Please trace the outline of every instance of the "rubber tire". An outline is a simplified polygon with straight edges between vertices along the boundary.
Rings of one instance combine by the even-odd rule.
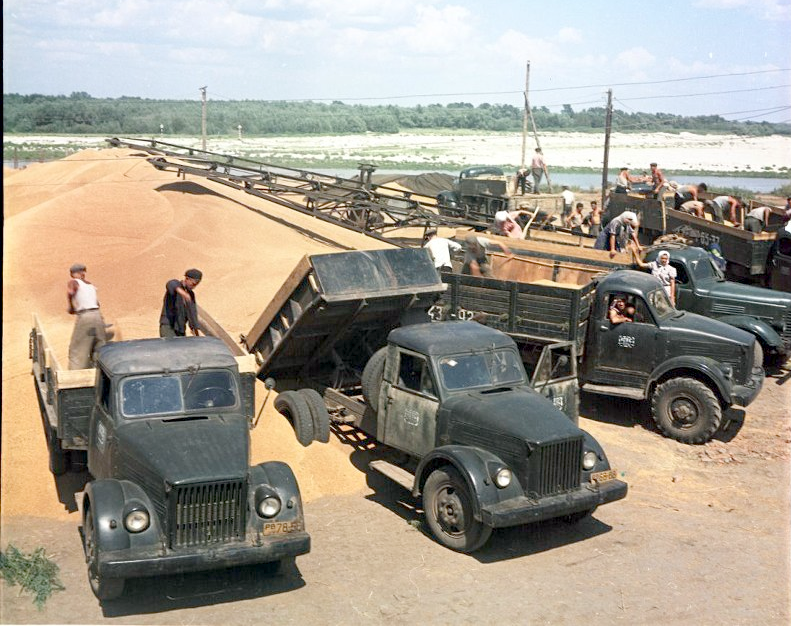
[[[63,449],[59,440],[53,432],[50,438],[49,445],[49,466],[51,473],[55,476],[60,476],[68,472],[71,466],[69,452]]]
[[[366,402],[374,411],[378,411],[378,402],[382,384],[386,358],[387,348],[383,347],[378,350],[373,354],[364,367],[361,379],[362,394]]]
[[[710,440],[721,424],[722,410],[719,400],[713,391],[701,381],[691,378],[673,378],[657,386],[652,396],[652,414],[658,428],[666,436],[686,444],[701,444]],[[679,424],[672,414],[673,404],[677,402],[684,402],[698,412],[698,417],[689,425]]]
[[[289,419],[294,429],[298,442],[302,445],[306,447],[313,441],[314,435],[313,424],[309,407],[303,395],[296,391],[286,391],[279,394],[274,402],[275,409]]]
[[[330,417],[323,399],[321,395],[313,389],[307,388],[299,390],[307,404],[310,412],[315,440],[322,443],[328,443],[330,435]]]
[[[100,601],[116,599],[123,594],[126,579],[120,578],[101,578],[96,571],[97,553],[96,530],[94,526],[92,508],[89,504],[86,509],[83,521],[83,545],[88,571],[89,583],[94,594]]]
[[[483,546],[491,535],[492,528],[474,519],[471,497],[467,486],[457,470],[449,465],[432,471],[423,488],[423,508],[428,525],[438,542],[453,550],[464,553],[471,553]],[[462,522],[459,528],[454,529],[440,519],[440,505],[447,509],[451,506],[459,506]]]

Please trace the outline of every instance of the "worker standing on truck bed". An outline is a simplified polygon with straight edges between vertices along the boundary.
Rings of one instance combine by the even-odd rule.
[[[548,176],[547,168],[544,160],[541,148],[536,148],[531,163],[531,172],[533,179],[533,194],[539,194],[539,185],[543,176]]]
[[[108,341],[107,328],[100,312],[96,287],[86,280],[86,266],[81,263],[74,263],[70,269],[70,279],[67,285],[68,312],[77,316],[69,347],[69,369],[85,369],[93,367],[93,357],[96,350]]]
[[[615,256],[616,252],[623,251],[630,240],[634,243],[638,251],[643,250],[637,239],[636,229],[638,225],[637,215],[631,211],[625,211],[618,216],[612,219],[601,232],[598,236],[594,245],[594,249],[604,250],[608,250],[611,258]]]
[[[488,277],[492,277],[492,270],[486,254],[486,246],[491,245],[499,247],[504,253],[513,256],[512,251],[504,244],[487,239],[473,234],[468,234],[465,239],[466,249],[461,273],[469,275],[478,275]]]
[[[442,237],[437,237],[437,229],[429,229],[425,234],[423,247],[428,249],[434,263],[435,268],[439,271],[452,271],[451,252],[461,251],[462,246],[456,242]]]
[[[194,335],[198,336],[201,327],[198,321],[197,308],[194,290],[202,279],[202,272],[197,269],[188,269],[183,280],[174,279],[167,281],[160,321],[160,337],[170,337],[185,336],[187,324],[191,328]]]

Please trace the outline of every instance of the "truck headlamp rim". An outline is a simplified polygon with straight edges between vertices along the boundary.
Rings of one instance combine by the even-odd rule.
[[[266,518],[271,518],[277,516],[283,506],[279,498],[273,494],[267,494],[260,498],[257,505],[257,511],[260,516]]]
[[[496,472],[494,480],[496,486],[502,489],[508,487],[512,481],[513,475],[509,468],[501,468]]]
[[[146,509],[142,507],[138,507],[131,510],[124,515],[124,527],[131,533],[138,533],[143,532],[149,528],[150,524],[150,515]]]
[[[598,460],[598,455],[593,451],[589,451],[584,452],[582,463],[584,470],[588,471],[592,470],[595,466]]]

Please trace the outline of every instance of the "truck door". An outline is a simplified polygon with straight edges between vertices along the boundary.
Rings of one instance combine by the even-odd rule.
[[[618,297],[625,299],[628,305],[634,306],[634,321],[613,324],[609,321],[608,312],[609,306],[598,314],[599,318],[595,320],[594,332],[598,333],[595,355],[587,354],[589,378],[592,382],[616,386],[642,388],[657,362],[661,357],[660,332],[644,300],[640,297],[627,294],[609,293],[609,305]],[[590,363],[590,358],[595,358],[595,363]]]
[[[113,402],[111,381],[108,375],[100,368],[97,382],[96,399],[91,413],[89,429],[88,454],[88,469],[93,477],[99,479],[112,476],[112,452],[115,445],[115,426],[112,418]]]
[[[676,306],[679,310],[696,311],[696,305],[693,280],[687,271],[685,264],[679,261],[674,261],[671,255],[670,265],[675,268],[677,272],[676,283]]]
[[[544,346],[532,371],[528,371],[531,386],[540,394],[548,399],[571,419],[573,423],[578,424],[579,418],[579,385],[576,366],[576,350],[573,342],[559,342]]]
[[[433,378],[430,365],[425,356],[399,349],[396,379],[387,388],[385,401],[386,421],[384,443],[398,449],[419,457],[424,455],[435,447],[436,427],[436,416],[439,405],[436,382]]]

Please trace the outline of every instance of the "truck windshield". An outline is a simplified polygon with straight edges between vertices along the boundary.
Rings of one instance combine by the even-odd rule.
[[[524,369],[517,355],[513,350],[503,349],[483,353],[444,357],[439,360],[439,367],[445,387],[450,390],[454,390],[483,387],[495,387],[512,384],[523,384],[525,379]]]
[[[222,370],[200,370],[193,373],[185,373],[173,375],[151,375],[125,378],[121,384],[121,412],[126,417],[140,417],[156,415],[171,415],[192,411],[236,407],[238,395],[235,380],[230,371]]]
[[[708,257],[705,257],[691,261],[692,272],[696,279],[702,280],[711,279],[724,282],[725,278],[723,274]]]
[[[659,318],[663,319],[677,312],[671,303],[669,298],[663,287],[648,293],[648,299],[654,310]]]

